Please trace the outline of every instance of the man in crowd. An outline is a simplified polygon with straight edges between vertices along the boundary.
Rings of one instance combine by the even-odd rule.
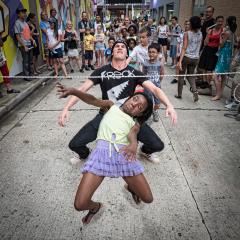
[[[36,44],[34,40],[31,35],[31,32],[29,26],[25,20],[26,18],[26,14],[27,10],[22,8],[16,10],[16,15],[17,13],[18,18],[15,23],[14,27],[14,31],[22,57],[23,61],[23,72],[24,76],[32,76],[33,74],[33,48]],[[24,80],[29,81],[33,80],[32,79],[32,78],[24,78]]]
[[[87,14],[84,10],[82,13],[82,17],[80,21],[78,23],[78,29],[80,33],[81,50],[82,54],[82,66],[80,70],[80,72],[84,73],[85,64],[84,66],[85,61],[84,54],[85,50],[84,52],[84,37],[86,29],[86,28],[90,28],[92,34],[93,32],[94,34],[94,27],[90,21],[88,19]]]
[[[112,47],[112,60],[111,64],[106,65],[94,71],[89,78],[82,85],[79,90],[86,92],[94,85],[100,84],[102,95],[102,99],[106,100],[109,99],[119,106],[121,106],[126,99],[133,95],[137,85],[141,85],[155,95],[166,107],[166,116],[171,116],[172,123],[176,123],[177,119],[176,113],[172,105],[162,90],[158,88],[151,82],[147,80],[143,73],[129,66],[126,61],[128,54],[128,48],[125,42],[121,40],[117,40]],[[70,149],[78,154],[78,158],[71,160],[72,163],[75,163],[81,159],[85,159],[88,157],[90,150],[86,145],[96,139],[98,128],[104,114],[104,110],[101,110],[94,119],[86,124],[74,137],[69,144]],[[141,155],[150,161],[155,162],[159,162],[159,159],[152,153],[160,151],[164,148],[164,144],[154,131],[146,124],[143,124],[138,135],[138,140],[144,144],[141,148]],[[65,106],[59,118],[59,125],[64,126],[65,121],[69,116],[69,111],[72,106],[76,104],[79,99],[76,97],[72,97]]]

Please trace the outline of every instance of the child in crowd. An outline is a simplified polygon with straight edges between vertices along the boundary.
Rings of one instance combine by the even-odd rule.
[[[128,34],[127,39],[133,38],[134,40],[135,38],[136,43],[138,41],[137,34],[137,27],[135,25],[131,25],[128,27],[128,31],[129,35]]]
[[[127,38],[127,43],[129,50],[129,55],[130,55],[135,47],[136,47],[137,43],[135,39],[133,38],[129,38],[128,40]],[[133,57],[129,64],[129,66],[133,67],[133,68],[137,69],[137,60],[135,56],[134,59]]]
[[[104,65],[104,58],[105,42],[104,44],[105,40],[105,36],[102,30],[102,26],[100,25],[98,25],[97,28],[97,33],[95,35],[95,44],[96,60],[96,67],[100,67]]]
[[[145,59],[148,59],[148,50],[149,34],[148,30],[145,27],[140,30],[140,44],[134,48],[132,52],[127,60],[127,64],[129,64],[135,57],[137,61],[136,67],[137,65],[137,70],[142,70],[142,65]]]
[[[143,73],[148,76],[148,80],[149,80],[156,86],[160,88],[161,88],[161,82],[163,78],[164,72],[164,65],[159,59],[160,50],[160,46],[156,43],[152,43],[148,48],[148,52],[149,60],[145,59],[145,61],[143,63]],[[154,102],[153,120],[154,122],[158,122],[159,121],[159,117],[158,110],[160,107],[160,101],[155,96],[151,94],[153,98]]]
[[[108,48],[106,48],[104,53],[105,57],[105,61],[107,65],[108,64],[111,62],[112,48],[113,45],[115,41],[115,38],[111,37],[109,37],[108,42]]]
[[[85,70],[89,71],[91,67],[92,71],[94,68],[92,64],[93,57],[94,45],[95,38],[92,34],[91,36],[91,30],[88,26],[85,30],[84,44],[84,48],[85,52],[84,51],[85,59],[85,65],[83,62],[82,65],[83,65],[81,70],[79,71],[83,72],[82,68],[83,70],[85,67]]]
[[[3,52],[2,46],[3,48],[3,43],[1,33],[0,34],[0,71],[4,77],[3,78],[4,85],[5,85],[7,90],[7,94],[17,93],[21,93],[20,92],[19,90],[16,90],[11,87],[11,83],[9,78],[6,76],[9,76],[9,72],[7,64],[7,61]],[[0,98],[4,97],[3,96],[3,95],[0,91]]]
[[[136,160],[137,142],[137,135],[141,125],[151,116],[153,106],[150,98],[144,93],[136,93],[125,101],[121,107],[116,106],[112,101],[98,99],[91,95],[72,88],[68,89],[61,85],[58,85],[58,90],[61,94],[60,98],[73,95],[79,98],[85,102],[94,106],[109,110],[105,114],[102,120],[98,131],[96,148],[92,151],[82,170],[83,176],[80,182],[75,198],[74,206],[77,211],[89,210],[87,214],[82,220],[83,224],[88,224],[92,219],[103,207],[102,203],[93,201],[92,197],[95,192],[105,177],[109,177],[113,178],[118,177],[122,177],[126,183],[125,187],[131,194],[136,204],[138,204],[142,201],[146,203],[150,203],[154,200],[148,183],[143,174],[143,168],[138,160]]]

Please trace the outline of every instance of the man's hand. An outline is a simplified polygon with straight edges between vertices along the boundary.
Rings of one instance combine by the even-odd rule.
[[[62,112],[60,114],[58,118],[58,122],[59,126],[64,127],[66,122],[69,121],[69,110],[64,108]]]
[[[120,153],[122,153],[127,160],[130,161],[135,161],[136,159],[137,148],[137,144],[130,144],[126,146],[125,146],[120,149]]]
[[[174,106],[168,106],[166,109],[166,117],[169,117],[170,116],[172,124],[174,124],[174,126],[177,122],[177,114],[173,107]]]

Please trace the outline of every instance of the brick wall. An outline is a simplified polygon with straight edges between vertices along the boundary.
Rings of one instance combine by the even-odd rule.
[[[211,5],[215,8],[214,16],[222,15],[226,18],[231,15],[237,17],[237,26],[238,24],[237,34],[240,35],[240,0],[206,0],[206,6]],[[193,4],[193,0],[182,0],[180,1],[179,12],[179,24],[183,25],[185,20],[190,18],[192,15]]]

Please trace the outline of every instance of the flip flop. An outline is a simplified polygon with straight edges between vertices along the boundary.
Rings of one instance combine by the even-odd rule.
[[[99,201],[97,210],[93,211],[94,210],[89,210],[89,211],[86,216],[84,216],[82,220],[83,224],[89,224],[94,216],[98,213],[103,206]]]

